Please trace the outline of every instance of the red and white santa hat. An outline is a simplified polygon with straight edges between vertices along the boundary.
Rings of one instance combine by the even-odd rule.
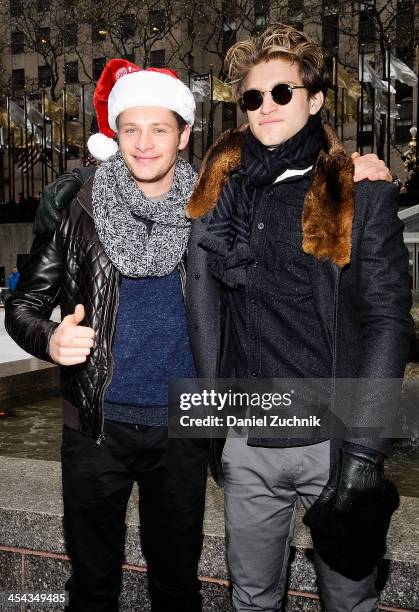
[[[176,112],[191,126],[194,122],[195,110],[195,100],[190,90],[179,78],[178,74],[173,70],[165,68],[153,68],[143,69],[124,59],[112,59],[106,65],[98,81],[93,100],[98,122],[99,133],[93,135],[89,138],[87,143],[89,151],[98,161],[104,161],[117,152],[118,146],[114,138],[117,132],[116,119],[121,112],[131,107],[163,107]]]

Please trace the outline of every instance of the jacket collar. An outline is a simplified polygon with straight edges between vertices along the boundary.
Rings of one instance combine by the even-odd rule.
[[[350,263],[352,223],[354,214],[353,163],[346,153],[335,132],[329,124],[324,124],[325,148],[321,151],[317,161],[311,185],[305,197],[302,219],[303,241],[303,251],[321,260],[328,260],[340,267]],[[186,210],[186,215],[193,220],[202,217],[213,209],[217,203],[231,172],[240,167],[246,124],[237,129],[225,131],[208,151],[203,161],[195,188]]]

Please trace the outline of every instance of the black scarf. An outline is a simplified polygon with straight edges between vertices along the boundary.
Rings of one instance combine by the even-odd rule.
[[[249,246],[255,201],[262,189],[271,184],[287,169],[304,169],[314,164],[324,143],[324,137],[320,113],[310,117],[306,124],[298,133],[275,149],[270,150],[254,137],[249,128],[246,132],[241,159],[241,168],[232,173],[222,192],[205,234],[199,244],[209,251],[208,264],[215,276],[231,287],[235,287],[245,284],[247,266],[253,261]]]

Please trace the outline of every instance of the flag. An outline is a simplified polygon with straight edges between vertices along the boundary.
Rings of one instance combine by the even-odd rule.
[[[44,97],[45,109],[45,113],[48,118],[58,123],[62,122],[63,116],[63,108],[56,103],[52,101],[46,96]]]
[[[65,94],[66,112],[70,117],[75,118],[79,116],[79,99],[76,95],[66,89],[63,93],[63,99]]]
[[[86,115],[91,115],[95,114],[95,111],[93,103],[94,90],[87,90],[86,85],[84,88],[84,106]],[[83,94],[82,87],[80,87],[79,111],[79,116],[82,116],[83,112]]]
[[[382,91],[377,91],[375,97],[375,113],[378,118],[380,114],[388,114],[388,101],[386,93]],[[399,111],[396,105],[393,105],[390,109],[390,118],[395,119],[400,119]]]
[[[79,122],[75,120],[67,121],[67,144],[75,146],[83,146],[83,125]]]
[[[235,102],[232,92],[232,88],[228,85],[220,80],[216,77],[213,77],[213,101],[230,102]]]
[[[10,119],[12,123],[16,126],[25,128],[24,110],[14,102],[11,100],[9,100]]]
[[[396,79],[412,87],[416,87],[418,83],[418,77],[412,69],[399,59],[390,53],[390,74],[391,78]],[[388,54],[387,56],[387,63],[388,61]]]
[[[203,102],[206,98],[210,98],[211,92],[210,77],[209,73],[204,75],[197,75],[191,78],[191,86],[190,88],[194,96],[196,102]]]
[[[27,110],[27,114],[28,128],[29,133],[34,133],[35,139],[36,142],[41,143],[42,141],[42,128],[44,119],[42,114],[37,110],[35,106],[32,102],[28,101],[26,106]]]
[[[380,79],[378,75],[366,59],[364,61],[364,73],[363,78],[364,82],[368,82],[372,84],[373,88],[379,91],[388,92],[388,82]],[[360,73],[360,80],[362,80],[362,65],[361,61],[359,65]],[[390,84],[390,93],[395,94],[396,92],[394,88]]]
[[[338,86],[346,90],[349,97],[356,100],[361,96],[361,86],[358,80],[346,71],[342,65],[338,63],[337,68]]]
[[[356,119],[357,107],[357,99],[352,98],[344,94],[344,88],[342,88],[340,96],[338,96],[338,102],[337,111],[338,119],[342,122],[342,105],[341,96],[344,95],[343,121],[345,126],[351,119]],[[333,116],[335,112],[335,93],[334,89],[329,88],[325,102],[325,106]]]
[[[16,161],[17,167],[20,170],[24,173],[27,173],[42,157],[42,149],[38,146],[29,145],[21,151],[18,156]]]
[[[23,109],[11,100],[9,100],[10,118],[10,124],[12,129],[22,128],[25,129],[25,114]],[[27,116],[27,125],[26,129],[29,136],[33,132],[36,142],[42,142],[42,130],[33,124],[28,113]],[[6,122],[5,123],[4,127],[7,127],[7,112],[0,112],[0,123]],[[20,143],[20,146],[26,146],[24,141],[20,133],[15,135],[16,141]],[[42,115],[40,115],[40,116],[42,120]]]

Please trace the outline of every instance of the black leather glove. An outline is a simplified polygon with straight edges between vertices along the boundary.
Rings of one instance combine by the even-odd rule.
[[[348,514],[352,508],[365,504],[378,498],[383,494],[385,488],[384,477],[384,456],[380,454],[371,454],[367,452],[343,448],[338,462],[335,466],[328,481],[316,503],[320,504],[328,502],[331,498],[335,497],[334,511],[341,514]]]
[[[81,188],[82,182],[79,176],[73,172],[68,172],[58,177],[58,179],[44,188],[36,215],[33,230],[35,234],[42,234],[48,232],[54,232],[61,219],[61,211],[66,208]]]

